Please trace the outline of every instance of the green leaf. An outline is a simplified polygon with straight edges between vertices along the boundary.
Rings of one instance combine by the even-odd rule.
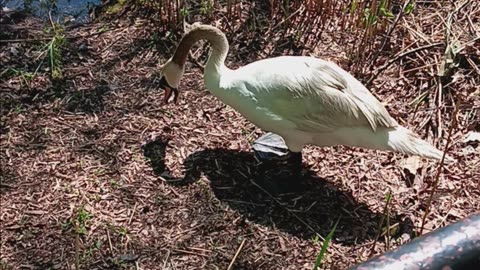
[[[381,15],[386,17],[389,18],[394,18],[394,16],[392,12],[386,8],[382,7],[381,9],[380,7],[380,13]]]
[[[357,1],[355,0],[353,1],[352,2],[350,8],[350,14],[354,14],[357,9]]]
[[[415,6],[414,2],[410,2],[406,7],[405,9],[405,13],[406,15],[410,14],[413,10]]]
[[[364,18],[365,26],[368,27],[372,26],[376,21],[376,17],[374,13],[372,12],[371,12],[370,8],[365,8],[364,13]]]

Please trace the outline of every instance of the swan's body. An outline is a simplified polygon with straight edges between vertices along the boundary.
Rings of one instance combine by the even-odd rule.
[[[172,85],[176,88],[183,73],[183,69],[188,51],[197,39],[207,39],[212,45],[213,51],[207,63],[204,75],[205,83],[209,91],[223,102],[233,108],[258,127],[282,136],[291,152],[300,152],[305,144],[312,144],[320,146],[345,145],[382,150],[388,150],[422,156],[435,159],[441,159],[443,153],[428,143],[416,137],[413,133],[399,125],[388,113],[382,104],[355,78],[334,63],[312,57],[298,56],[284,56],[257,61],[235,70],[228,69],[224,64],[228,49],[228,44],[224,35],[215,27],[195,24],[190,31],[182,40],[173,58],[168,62],[163,71],[168,86]]]

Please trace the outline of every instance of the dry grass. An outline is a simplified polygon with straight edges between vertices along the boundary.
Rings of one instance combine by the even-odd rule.
[[[321,246],[316,235],[325,236],[340,219],[324,262],[324,269],[343,269],[411,239],[419,232],[435,180],[436,163],[423,160],[415,174],[411,175],[402,168],[403,155],[343,147],[322,148],[308,147],[304,150],[304,177],[281,182],[259,177],[249,143],[262,133],[203,89],[200,69],[191,65],[182,84],[179,105],[162,105],[162,93],[150,88],[161,63],[172,54],[181,31],[167,33],[162,17],[148,9],[129,6],[120,17],[111,16],[85,26],[67,29],[64,34],[69,42],[63,50],[63,80],[53,80],[44,65],[31,80],[26,76],[38,67],[40,47],[51,37],[41,31],[41,23],[31,18],[4,19],[0,25],[1,39],[36,39],[30,42],[0,43],[1,153],[0,267],[4,268],[57,269],[127,269],[227,269],[233,261],[233,269],[312,269]],[[480,4],[474,1],[465,4],[444,1],[418,4],[411,14],[402,16],[383,46],[383,33],[388,33],[392,22],[377,30],[373,45],[365,45],[364,54],[367,58],[376,54],[375,48],[384,47],[373,62],[358,62],[358,78],[370,82],[370,87],[396,119],[442,149],[453,119],[454,105],[458,104],[457,127],[453,129],[449,153],[458,160],[457,164],[446,166],[440,175],[424,231],[428,232],[480,210],[478,143],[462,141],[467,132],[480,130],[480,50],[479,41],[469,42],[479,36]],[[279,5],[267,5],[263,2],[229,1],[229,6],[217,1],[212,16],[190,13],[186,21],[200,20],[217,25],[226,31],[232,46],[227,65],[234,67],[268,56],[287,54],[310,54],[337,62],[346,69],[353,68],[352,49],[366,29],[349,24],[351,20],[332,11],[330,19],[299,11],[299,1],[292,1],[287,18]],[[449,72],[437,76],[446,50],[457,39],[463,47]],[[207,55],[202,46],[191,55],[202,64]],[[22,72],[3,72],[14,69]],[[300,36],[295,29],[303,30]]]
[[[303,54],[315,51],[320,44],[343,41],[352,37],[356,37],[346,49],[348,53],[348,59],[355,69],[359,69],[364,66],[367,59],[371,58],[377,48],[388,41],[388,36],[382,37],[393,30],[399,19],[404,14],[402,10],[411,8],[412,4],[408,1],[403,5],[397,1],[385,0],[375,0],[371,1],[363,0],[347,1],[343,0],[337,1],[331,0],[253,1],[230,0],[218,1],[211,0],[185,1],[172,0],[164,1],[136,0],[136,4],[147,8],[149,17],[153,16],[158,17],[160,24],[169,30],[176,29],[180,30],[184,27],[183,23],[198,20],[220,23],[223,28],[233,35],[238,35],[239,31],[243,33],[249,33],[248,38],[262,33],[263,40],[282,42],[281,46],[275,46],[262,51],[268,55],[274,54],[297,53]]]

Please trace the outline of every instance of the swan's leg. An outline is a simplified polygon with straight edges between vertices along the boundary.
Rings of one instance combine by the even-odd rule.
[[[281,157],[282,158],[277,159],[276,165],[279,166],[278,171],[287,175],[291,175],[291,176],[300,174],[303,167],[302,166],[302,154],[301,152],[297,152],[289,151],[286,155]]]
[[[290,152],[288,155],[290,156],[288,160],[290,161],[293,166],[295,166],[295,168],[302,168],[302,152]]]
[[[266,174],[270,175],[274,174],[279,176],[283,175],[288,178],[295,175],[300,174],[302,167],[302,155],[301,151],[290,151],[290,144],[288,147],[282,137],[273,133],[267,133],[258,139],[252,144],[255,152],[255,159],[259,162],[258,167],[260,174]],[[302,148],[300,147],[294,147],[297,150]]]

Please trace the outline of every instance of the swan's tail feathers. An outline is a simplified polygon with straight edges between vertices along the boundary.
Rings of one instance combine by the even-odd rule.
[[[388,145],[392,150],[403,153],[411,155],[417,155],[423,157],[437,160],[441,160],[444,153],[433,146],[429,143],[419,138],[413,133],[407,129],[402,127],[397,127],[396,129],[389,132],[389,136]],[[447,155],[445,157],[445,163],[451,163],[456,161]]]

